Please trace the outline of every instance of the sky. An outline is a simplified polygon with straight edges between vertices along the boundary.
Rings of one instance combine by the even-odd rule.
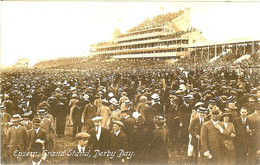
[[[200,30],[205,38],[210,42],[214,42],[223,41],[236,38],[256,38],[260,39],[260,28],[258,19],[260,14],[260,2],[164,2],[94,2],[78,1],[74,2],[68,1],[57,1],[51,2],[45,1],[35,2],[37,1],[17,2],[8,1],[4,2],[1,1],[0,12],[1,15],[0,20],[1,32],[0,36],[1,66],[12,66],[18,59],[25,58],[30,59],[31,66],[40,60],[61,57],[67,57],[86,56],[90,55],[89,46],[94,43],[112,40],[112,32],[117,28],[123,33],[139,24],[148,17],[152,18],[157,15],[182,10],[186,7],[190,7],[191,22],[191,26]]]

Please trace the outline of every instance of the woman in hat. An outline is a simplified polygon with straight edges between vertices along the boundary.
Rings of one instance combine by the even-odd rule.
[[[234,164],[234,143],[233,141],[236,136],[235,128],[234,127],[233,123],[232,123],[229,121],[232,116],[228,113],[223,113],[222,118],[223,116],[223,121],[224,129],[227,130],[228,134],[228,136],[224,136],[223,140],[224,146],[224,160],[225,164]]]

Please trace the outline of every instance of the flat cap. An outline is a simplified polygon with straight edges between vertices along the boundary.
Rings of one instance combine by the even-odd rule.
[[[122,127],[123,126],[125,125],[120,121],[116,120],[117,121],[113,121],[113,124],[115,124]]]
[[[37,114],[45,114],[46,112],[46,110],[44,109],[39,109],[37,112]]]
[[[86,139],[90,138],[91,135],[85,132],[80,132],[76,134],[76,139]]]
[[[102,117],[101,116],[97,116],[93,118],[92,117],[92,121],[98,121],[102,120]]]

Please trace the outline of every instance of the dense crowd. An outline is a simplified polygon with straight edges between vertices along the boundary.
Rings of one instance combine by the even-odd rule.
[[[132,32],[137,31],[148,29],[159,27],[161,27],[170,22],[185,12],[182,10],[178,11],[180,12],[169,13],[156,16],[150,20],[151,19],[147,19],[137,26],[129,30],[128,31],[128,32]]]
[[[213,65],[206,65],[195,63],[180,63],[172,65],[158,60],[147,59],[145,60],[107,61],[98,61],[87,63],[83,70],[55,69],[46,70],[41,68],[28,70],[2,70],[1,95],[1,163],[16,163],[46,162],[51,161],[44,151],[54,152],[54,138],[61,138],[69,127],[73,127],[72,136],[79,143],[72,150],[77,153],[92,153],[96,151],[105,152],[111,151],[119,153],[123,150],[128,153],[119,157],[99,156],[100,157],[71,155],[67,158],[69,164],[90,163],[101,164],[110,162],[112,164],[124,163],[143,164],[166,164],[169,160],[168,148],[178,149],[179,144],[187,149],[186,164],[202,163],[209,164],[259,164],[259,124],[260,120],[259,97],[259,75],[257,70],[249,71],[244,69],[236,70],[229,66]],[[18,152],[42,152],[37,155],[17,156]],[[77,62],[71,61],[74,66]]]

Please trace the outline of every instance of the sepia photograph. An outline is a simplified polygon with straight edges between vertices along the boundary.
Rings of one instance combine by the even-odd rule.
[[[83,1],[58,0],[54,1],[46,0],[35,1],[31,0],[0,0],[0,54],[1,60],[0,73],[1,149],[0,164],[36,165],[49,164],[88,164],[92,165],[137,164],[208,165],[260,165],[260,21],[260,1],[226,0],[207,1],[203,0],[176,1],[172,0],[154,1],[136,0],[110,1],[89,0]]]

